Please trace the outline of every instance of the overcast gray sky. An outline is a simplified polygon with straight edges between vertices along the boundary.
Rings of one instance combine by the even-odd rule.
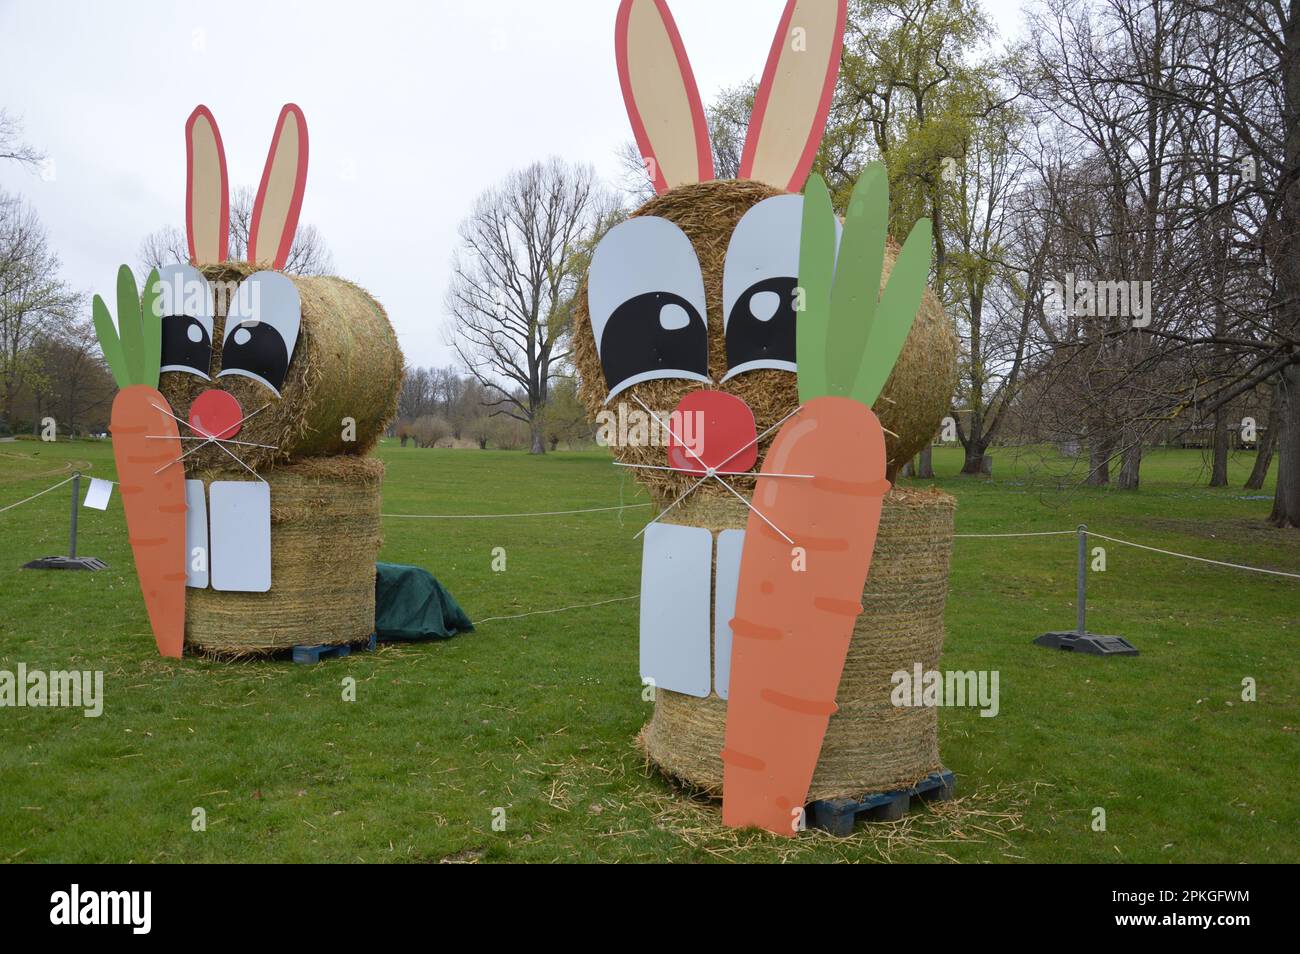
[[[619,175],[615,152],[631,137],[617,79],[612,35],[618,0],[506,0],[318,2],[69,2],[65,0],[0,0],[0,105],[23,120],[26,139],[53,160],[43,176],[0,165],[0,187],[24,195],[37,208],[73,286],[87,292],[112,290],[117,265],[136,262],[140,239],[166,223],[184,227],[184,121],[200,101],[211,108],[221,129],[232,187],[257,186],[279,108],[289,100],[302,106],[310,131],[310,164],[301,221],[320,227],[340,273],[367,288],[388,308],[409,364],[452,364],[444,339],[442,299],[457,227],[477,195],[512,169],[549,155],[590,162],[611,181]],[[761,73],[784,0],[676,0],[671,4],[703,97]],[[1019,0],[984,0],[995,23],[1008,32],[1017,29]]]

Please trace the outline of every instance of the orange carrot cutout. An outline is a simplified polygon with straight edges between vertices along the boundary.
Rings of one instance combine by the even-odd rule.
[[[96,294],[93,303],[94,324],[105,358],[120,389],[113,402],[110,429],[119,482],[137,574],[160,655],[180,659],[184,640],[186,574],[184,468],[178,463],[180,442],[176,421],[165,398],[157,390],[161,358],[161,320],[158,272],[153,270],[146,281],[143,299],[139,298],[131,270],[123,264],[118,273],[118,323],[116,327],[103,300]]]
[[[824,182],[814,174],[806,187],[801,237],[799,278],[805,305],[796,322],[800,411],[783,425],[766,455],[756,487],[742,556],[735,618],[724,751],[723,823],[732,827],[756,826],[787,837],[797,831],[834,703],[875,545],[883,497],[888,491],[884,434],[871,408],[901,351],[924,291],[929,262],[930,221],[918,220],[899,255],[884,292],[879,292],[887,229],[888,187],[884,167],[874,162],[855,187],[836,260],[833,211]],[[811,479],[779,479],[762,475],[811,474]],[[769,522],[794,541],[794,548]]]

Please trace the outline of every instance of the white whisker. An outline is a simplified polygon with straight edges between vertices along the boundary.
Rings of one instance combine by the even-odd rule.
[[[653,411],[636,395],[632,395],[633,399],[671,436],[676,439],[683,448],[703,466],[706,466],[702,458]]]
[[[151,406],[194,431],[202,442],[172,461],[157,470],[155,474],[159,473],[166,468],[182,461],[187,457],[212,443],[220,449],[256,478],[265,483],[264,479],[228,448],[223,445],[228,442],[232,443],[243,444],[248,442],[228,441],[206,433],[178,417],[167,408],[151,402]],[[268,403],[240,419],[237,423],[226,428],[239,426],[271,405]],[[251,445],[264,447],[270,445]]]
[[[251,474],[259,480],[265,483],[267,482],[263,478],[240,458],[219,442],[215,445],[238,463]]]
[[[724,466],[741,453],[757,443],[770,433],[802,410],[803,405],[800,405],[772,425],[743,446],[735,451],[720,463],[718,466]]]
[[[146,435],[147,439],[162,439],[186,441],[209,441],[215,439],[194,436],[150,435]],[[279,449],[274,445],[242,441],[225,438],[214,438],[221,443],[232,444],[244,446],[273,449]]]
[[[631,395],[641,408],[706,469],[703,476],[676,499],[662,512],[633,537],[640,536],[650,524],[657,521],[711,476],[792,546],[795,542],[747,499],[722,479],[722,475],[749,476],[781,476],[810,478],[814,475],[755,474],[751,472],[721,472],[707,465],[699,455],[636,395]],[[802,409],[800,405],[741,447],[734,451],[717,466],[723,466],[741,453],[754,445]],[[664,469],[688,473],[695,473],[687,469],[668,467]],[[626,465],[643,467],[647,469],[660,469],[654,465]]]
[[[719,477],[718,482],[741,501],[756,515],[791,545],[794,546],[794,541],[779,528],[746,498]]]
[[[715,474],[725,476],[804,478],[812,479],[815,475],[810,474],[792,474],[771,472],[749,471],[715,471]],[[701,471],[678,467],[619,462],[615,461],[614,465],[628,468],[670,471],[687,474],[700,474]]]
[[[640,536],[644,533],[648,526],[658,521],[671,510],[687,496],[708,479],[707,474],[699,480],[685,491],[675,500],[671,503],[653,519],[644,526],[634,535],[634,539]]]

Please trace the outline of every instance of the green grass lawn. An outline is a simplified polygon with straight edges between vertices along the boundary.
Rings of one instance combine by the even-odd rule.
[[[960,800],[839,839],[810,831],[793,841],[720,829],[715,807],[680,796],[642,763],[631,740],[649,713],[638,682],[635,601],[484,624],[473,634],[438,643],[394,646],[309,667],[282,661],[231,663],[157,658],[134,576],[119,499],[104,513],[82,509],[80,551],[109,562],[98,574],[19,571],[21,562],[66,548],[68,497],[64,488],[0,516],[0,669],[103,669],[106,706],[97,720],[70,709],[0,708],[0,859],[12,861],[245,861],[636,860],[1300,861],[1300,799],[1294,783],[1300,747],[1300,674],[1295,650],[1300,583],[1108,545],[1106,572],[1090,574],[1090,629],[1129,637],[1141,650],[1139,658],[1099,660],[1032,647],[1035,634],[1074,625],[1074,539],[959,539],[955,545],[943,668],[1000,671],[1000,714],[982,719],[974,709],[940,711],[943,761],[957,774]],[[1139,493],[1080,490],[1067,475],[1074,464],[1036,449],[995,451],[994,479],[960,478],[955,450],[936,451],[937,486],[958,496],[958,533],[1065,529],[1082,522],[1100,532],[1190,554],[1300,573],[1300,534],[1265,526],[1270,501],[1239,489],[1252,461],[1234,458],[1231,490],[1207,490],[1202,453],[1176,450],[1149,454]],[[476,620],[636,594],[644,510],[505,520],[385,520],[383,560],[423,565],[444,581]],[[405,449],[386,443],[385,512],[427,514],[560,510],[642,499],[600,451],[550,454]],[[114,476],[108,442],[0,443],[0,508],[80,469],[94,476]],[[356,678],[357,702],[341,701],[344,677]],[[492,572],[494,547],[506,548],[507,571]],[[1246,677],[1257,682],[1258,701],[1241,700]],[[206,810],[207,831],[192,831],[192,812]],[[1097,807],[1106,811],[1106,831],[1091,830]],[[505,830],[492,827],[497,808],[504,809]]]

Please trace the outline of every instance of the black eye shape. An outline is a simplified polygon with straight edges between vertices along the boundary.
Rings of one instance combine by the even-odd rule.
[[[614,310],[604,328],[599,350],[610,397],[633,384],[652,379],[678,377],[707,381],[707,328],[703,316],[686,298],[669,292],[648,292],[628,299]]]
[[[226,337],[222,353],[222,370],[218,376],[239,375],[250,377],[260,381],[272,388],[278,396],[286,376],[289,359],[288,351],[280,332],[268,322],[247,321],[237,326]]]
[[[796,278],[779,276],[758,281],[745,290],[736,301],[726,323],[726,341],[729,377],[755,366],[767,367],[788,365],[788,370],[794,370],[796,361],[795,302]]]
[[[161,371],[180,371],[199,375],[205,378],[209,377],[211,354],[211,343],[208,331],[198,319],[183,315],[163,317],[162,324]]]

